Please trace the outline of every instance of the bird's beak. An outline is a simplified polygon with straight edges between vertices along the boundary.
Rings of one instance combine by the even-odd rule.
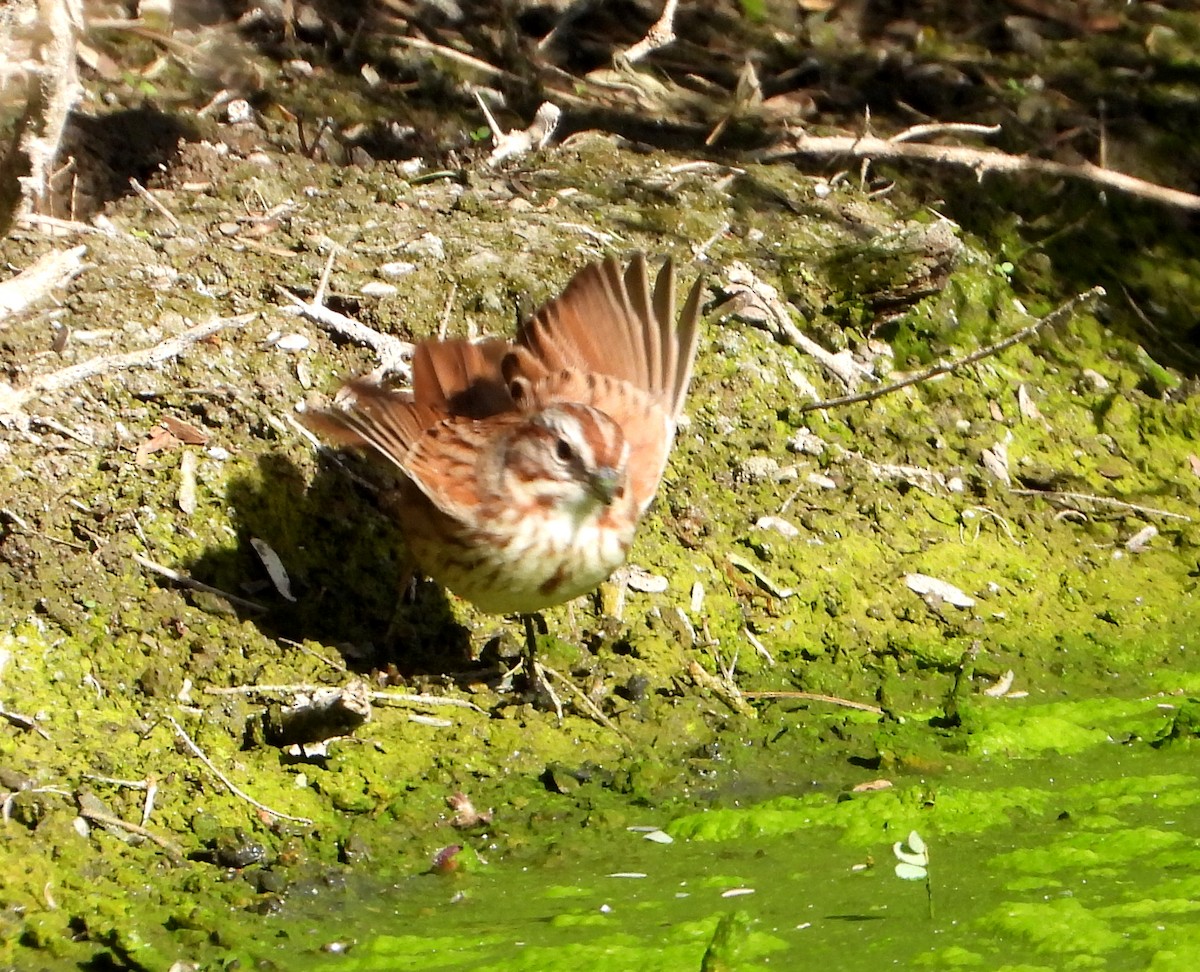
[[[604,466],[598,469],[590,476],[588,484],[591,495],[604,505],[610,505],[622,481],[621,472],[616,468]]]

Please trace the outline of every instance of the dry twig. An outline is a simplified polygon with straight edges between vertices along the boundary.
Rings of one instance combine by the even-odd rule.
[[[865,402],[938,376],[950,373],[982,359],[996,354],[1032,336],[1045,327],[1056,325],[1072,315],[1083,304],[1104,296],[1105,292],[1102,287],[1097,286],[1068,300],[1050,313],[1010,336],[955,360],[938,364],[927,370],[887,385],[878,387],[864,393],[815,402],[800,404],[798,411],[803,412]]]
[[[635,63],[654,51],[673,43],[676,38],[673,27],[678,0],[665,0],[663,11],[659,18],[649,29],[643,38],[616,56],[621,57],[630,64]]]
[[[299,816],[292,815],[270,808],[256,800],[236,786],[233,782],[218,769],[212,761],[173,717],[167,714],[166,719],[174,728],[178,736],[188,749],[237,797],[247,802],[259,810],[273,816],[307,825],[312,823],[311,819]]]
[[[311,694],[317,691],[329,689],[333,686],[303,683],[268,684],[221,687],[209,687],[204,690],[206,694],[217,696],[262,694],[266,695],[287,694]],[[432,695],[379,691],[371,691],[366,693],[372,701],[387,702],[435,707],[440,706],[466,708],[483,714],[483,709],[467,700]]]
[[[96,797],[83,791],[75,796],[80,816],[87,820],[105,827],[111,827],[123,830],[151,841],[163,849],[175,863],[183,862],[184,858],[183,850],[175,843],[158,835],[141,825],[126,821],[108,812]]]
[[[980,180],[986,174],[1034,174],[1085,181],[1099,186],[1189,211],[1200,211],[1200,195],[1159,185],[1087,162],[1072,165],[1049,160],[961,146],[947,146],[898,139],[914,137],[907,132],[887,139],[872,136],[815,136],[801,132],[792,134],[788,140],[757,155],[756,161],[764,162],[799,157],[823,161],[848,157],[876,161],[923,161],[972,170]],[[960,129],[962,126],[932,126],[935,132]]]
[[[129,183],[136,193],[149,205],[163,216],[176,229],[181,228],[181,222],[158,199],[135,178],[130,177]]]
[[[593,720],[617,734],[623,741],[627,738],[621,731],[598,707],[587,694],[569,679],[554,669],[535,661],[533,664],[542,678],[547,675],[551,676],[567,688],[579,701],[583,709]],[[561,711],[558,718],[561,722]]]
[[[26,385],[16,388],[0,382],[0,420],[18,418],[27,402],[43,395],[71,387],[90,378],[132,368],[153,367],[179,355],[193,344],[229,327],[239,327],[254,319],[258,314],[252,313],[229,318],[215,318],[191,328],[154,346],[127,353],[96,357],[61,370],[35,377]]]
[[[40,17],[39,30],[32,58],[37,64],[37,73],[31,73],[28,80],[27,121],[19,142],[19,152],[27,161],[27,174],[16,177],[21,186],[21,204],[19,216],[32,213],[49,203],[50,185],[69,115],[83,94],[76,61],[76,38],[83,30],[83,10],[81,0],[44,0],[39,6]],[[8,177],[12,167],[5,165],[0,176]]]
[[[1113,498],[1077,492],[1030,489],[1013,489],[1011,492],[1017,495],[1040,497],[1052,502],[1080,512],[1085,512],[1081,507],[1090,505],[1137,513],[1143,515],[1182,520],[1186,522],[1193,522],[1193,518],[1188,515],[1127,502]]]
[[[798,700],[824,702],[840,706],[868,712],[879,715],[884,715],[884,710],[877,706],[822,694],[793,691],[753,691],[741,693],[747,699],[794,699]]]
[[[808,354],[820,363],[851,392],[862,378],[874,378],[870,371],[854,361],[850,351],[832,353],[805,335],[794,322],[790,308],[779,298],[778,290],[758,278],[747,265],[735,261],[727,270],[727,285],[732,311],[766,327],[781,341]]]
[[[3,326],[4,319],[21,312],[56,288],[66,284],[86,268],[82,258],[88,248],[81,245],[65,251],[54,250],[42,255],[32,265],[8,280],[0,282],[0,326]]]
[[[373,350],[386,372],[404,377],[409,376],[413,345],[390,335],[384,334],[347,316],[325,307],[323,303],[323,287],[311,302],[306,302],[285,288],[276,285],[276,291],[291,300],[303,317],[316,323],[326,330]]]
[[[206,584],[191,577],[139,554],[135,553],[131,557],[141,566],[186,588],[216,595],[238,605],[252,610],[265,611],[265,606]]]

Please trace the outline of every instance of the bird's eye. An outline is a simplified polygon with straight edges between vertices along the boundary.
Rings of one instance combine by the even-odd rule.
[[[569,443],[565,439],[559,438],[556,444],[556,455],[559,460],[565,463],[570,461],[574,455],[574,451]]]

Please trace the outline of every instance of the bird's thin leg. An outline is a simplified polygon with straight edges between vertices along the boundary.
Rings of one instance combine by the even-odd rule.
[[[563,719],[563,709],[561,701],[552,687],[543,667],[537,660],[537,635],[534,614],[525,614],[521,616],[524,624],[526,637],[525,654],[523,661],[526,668],[529,681],[534,690],[544,692],[550,700],[560,725]]]

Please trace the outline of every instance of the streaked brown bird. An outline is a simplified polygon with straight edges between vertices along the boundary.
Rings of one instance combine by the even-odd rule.
[[[625,561],[638,521],[659,487],[693,369],[703,282],[696,280],[676,320],[675,272],[668,259],[651,287],[643,254],[637,253],[625,271],[612,256],[581,269],[560,296],[541,307],[511,341],[425,340],[414,349],[411,391],[394,390],[366,377],[352,380],[339,393],[340,406],[303,412],[304,423],[338,444],[372,449],[403,472],[399,506],[400,526],[414,560],[424,572],[486,612],[527,615],[589,592]]]

